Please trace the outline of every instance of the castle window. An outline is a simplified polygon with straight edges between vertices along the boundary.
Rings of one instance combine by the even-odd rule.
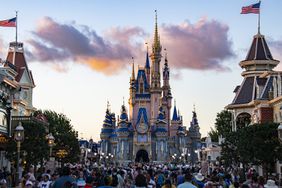
[[[144,92],[144,84],[142,83],[140,83],[140,91],[139,89],[140,93],[142,93]]]

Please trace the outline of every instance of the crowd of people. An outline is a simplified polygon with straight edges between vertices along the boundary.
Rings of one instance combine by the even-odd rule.
[[[34,172],[34,167],[29,168],[29,172],[24,172],[18,187],[23,188],[104,188],[177,188],[240,188],[278,188],[277,183],[274,178],[265,179],[264,177],[258,175],[255,170],[251,169],[246,174],[246,178],[241,175],[236,171],[230,172],[228,173],[221,168],[216,168],[212,170],[207,174],[203,175],[200,168],[190,167],[187,165],[159,164],[149,164],[133,163],[125,166],[109,165],[111,166],[97,165],[97,164],[89,166],[81,165],[73,165],[69,164],[55,170],[53,172],[49,169]],[[1,188],[10,187],[7,182],[3,173],[0,173],[0,182]]]

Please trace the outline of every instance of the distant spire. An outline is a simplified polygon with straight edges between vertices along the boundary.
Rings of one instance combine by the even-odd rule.
[[[148,50],[148,45],[147,44],[149,43],[145,43],[147,46],[146,59],[145,68],[150,69],[149,55]]]
[[[123,106],[125,106],[125,101],[123,96]]]
[[[193,104],[193,109],[195,113],[196,111],[195,104]]]
[[[132,72],[131,79],[134,80],[135,79],[135,75],[134,64],[134,57],[132,57]]]
[[[174,100],[174,108],[172,120],[175,121],[179,120],[178,119],[178,116],[176,106],[176,100]]]

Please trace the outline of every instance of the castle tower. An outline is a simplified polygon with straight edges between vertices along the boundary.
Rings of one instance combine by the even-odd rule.
[[[167,55],[167,53],[165,53],[165,61],[163,71],[163,84],[162,88],[163,92],[162,97],[162,105],[164,109],[165,116],[167,123],[168,134],[170,137],[170,125],[171,125],[170,121],[170,117],[171,113],[170,113],[172,105],[171,106],[172,101],[172,97],[170,85],[169,81],[170,79],[170,72],[168,64]]]
[[[117,156],[119,161],[124,161],[129,160],[129,142],[128,137],[130,133],[129,130],[128,116],[126,110],[124,103],[121,108],[121,111],[120,118],[118,121],[117,134],[118,138],[117,151]]]
[[[136,88],[135,71],[134,68],[135,70],[134,64],[134,60],[132,63],[132,71],[130,79],[130,85],[129,92],[130,90],[129,103],[129,116],[131,120],[133,117],[133,108],[135,104],[135,100]]]
[[[152,52],[150,56],[151,58],[152,63],[151,72],[151,85],[150,83],[151,88],[150,93],[151,91],[151,123],[154,124],[158,115],[158,109],[160,105],[161,93],[162,92],[160,80],[160,64],[162,56],[161,53],[162,47],[160,43],[160,38],[158,33],[157,16],[157,12],[155,11],[156,12],[155,17],[155,24],[154,39],[152,47]]]
[[[101,152],[105,154],[106,155],[109,153],[111,153],[113,149],[112,150],[111,142],[111,138],[113,135],[115,131],[115,121],[114,114],[110,112],[109,103],[107,103],[107,108],[104,122],[103,123],[103,124],[100,135],[101,141]]]

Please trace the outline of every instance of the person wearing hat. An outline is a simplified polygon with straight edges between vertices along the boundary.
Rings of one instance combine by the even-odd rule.
[[[27,180],[25,184],[25,188],[32,188],[33,186],[33,185],[32,181],[28,180]]]
[[[270,179],[266,181],[268,182],[263,186],[266,188],[278,188],[278,186],[276,185],[274,180]]]
[[[198,188],[203,188],[205,184],[203,181],[204,180],[204,176],[200,173],[198,173],[193,177],[195,177],[194,180],[195,183]]]

